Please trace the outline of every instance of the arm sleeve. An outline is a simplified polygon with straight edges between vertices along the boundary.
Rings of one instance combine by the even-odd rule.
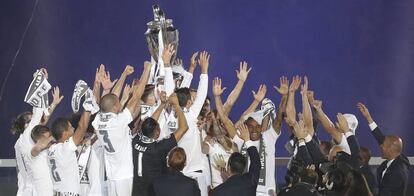
[[[311,164],[312,162],[312,160],[305,143],[304,142],[300,142],[298,147],[298,151],[296,155],[296,157],[302,160],[304,165],[306,166]]]
[[[70,156],[70,154],[77,150],[77,147],[73,140],[73,137],[71,137],[63,143],[61,150],[61,155],[66,156]]]
[[[173,133],[171,134],[167,137],[159,141],[159,145],[160,145],[163,152],[163,154],[167,155],[169,151],[173,148],[177,146],[177,142]]]
[[[40,122],[42,118],[44,109],[42,108],[33,107],[33,110],[32,117],[28,125],[25,130],[24,129],[23,135],[25,139],[31,139],[30,137],[32,130],[36,125],[40,124]]]
[[[348,144],[349,144],[350,149],[351,153],[352,165],[353,169],[359,170],[360,168],[359,159],[360,161],[359,150],[359,144],[355,136],[352,132],[347,132],[346,135]]]
[[[383,143],[385,139],[385,137],[378,126],[377,127],[375,123],[376,122],[370,124],[370,126],[372,135],[374,136],[377,141],[379,145],[383,144]]]
[[[258,183],[260,172],[260,166],[261,168],[260,160],[259,156],[258,151],[255,147],[250,144],[251,141],[247,141],[246,144],[248,147],[247,151],[250,158],[250,164],[248,174],[250,174],[251,178],[251,181],[253,185],[257,185]]]
[[[232,139],[232,143],[233,141],[237,146],[239,151],[241,151],[241,149],[243,145],[244,141],[238,137],[237,133]]]
[[[174,92],[175,87],[175,83],[173,78],[172,69],[171,67],[165,67],[165,74],[164,83],[165,87],[166,95],[169,96]]]
[[[199,86],[198,84],[197,94],[192,106],[190,107],[190,111],[194,117],[195,119],[198,116],[202,108],[204,103],[207,96],[208,88],[208,75],[206,74],[201,74],[200,77]]]
[[[127,125],[132,122],[133,118],[131,112],[127,109],[129,108],[125,108],[118,116],[119,120],[121,123],[122,124],[127,124]]]
[[[192,85],[191,84],[193,78],[193,74],[190,73],[186,71],[184,72],[183,73],[183,81],[181,83],[180,88],[186,88],[184,87],[188,88]]]
[[[305,137],[306,145],[306,146],[311,157],[313,163],[320,163],[325,161],[325,157],[323,153],[321,151],[318,144],[315,139],[312,138],[309,140],[308,136],[311,137],[309,134],[306,139]]]

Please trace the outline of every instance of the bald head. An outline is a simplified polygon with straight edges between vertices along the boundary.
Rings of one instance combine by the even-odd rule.
[[[387,136],[386,136],[384,141],[382,145],[383,153],[383,157],[389,159],[393,159],[401,154],[403,146],[402,140],[400,137],[393,135],[389,135]]]
[[[118,113],[120,105],[119,100],[117,96],[113,94],[108,94],[104,96],[103,96],[100,102],[100,108],[103,113],[111,112],[116,113]]]

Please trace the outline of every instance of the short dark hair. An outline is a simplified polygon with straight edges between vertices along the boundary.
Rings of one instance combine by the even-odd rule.
[[[79,124],[79,122],[83,113],[81,112],[76,112],[78,113],[73,113],[69,118],[69,120],[73,128],[76,130]],[[97,114],[96,112],[95,114],[91,115],[90,118],[87,130],[87,132],[92,133],[94,133],[94,128],[92,124]]]
[[[371,153],[370,149],[361,146],[360,149],[360,154],[361,160],[364,164],[368,164],[370,159],[371,159]]]
[[[186,160],[186,154],[184,149],[180,147],[174,147],[168,154],[168,164],[169,168],[179,171],[182,171],[185,166]]]
[[[51,126],[52,130],[52,134],[55,139],[58,140],[62,137],[63,132],[68,128],[69,124],[70,121],[66,118],[62,117],[55,119]]]
[[[332,146],[333,146],[331,141],[321,141],[321,146],[322,144],[325,148],[323,150],[324,155],[328,155],[330,150],[331,150]]]
[[[101,111],[105,113],[107,112],[111,112],[111,111],[114,107],[115,104],[119,97],[114,94],[110,93],[111,94],[107,94],[102,97],[100,103],[100,107]]]
[[[229,166],[232,173],[238,174],[242,174],[245,170],[247,163],[246,157],[242,155],[242,154],[238,152],[233,152],[235,153],[232,153],[228,161]]]
[[[151,138],[153,138],[155,134],[156,129],[160,127],[159,126],[158,122],[154,119],[150,117],[147,117],[143,122],[141,126],[141,131],[144,136]]]
[[[191,101],[191,96],[190,89],[188,88],[179,88],[175,90],[175,92],[177,96],[179,103],[179,104],[181,107],[185,107],[187,104],[190,99]]]
[[[24,112],[20,114],[16,117],[16,118],[12,120],[11,125],[11,131],[13,135],[17,136],[23,133],[25,129],[25,124],[30,122],[29,116],[32,115],[32,112]]]
[[[141,97],[141,100],[144,102],[146,102],[149,95],[153,93],[154,91],[155,85],[151,84],[147,84],[145,87],[144,91]]]
[[[50,132],[49,128],[47,126],[41,125],[37,125],[32,129],[31,134],[31,136],[34,141],[37,142],[37,141],[40,137],[43,134],[47,132]]]

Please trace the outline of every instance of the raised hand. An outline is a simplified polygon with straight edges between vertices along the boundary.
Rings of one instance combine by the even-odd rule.
[[[236,70],[237,78],[241,81],[245,82],[248,76],[248,75],[252,68],[248,68],[248,66],[247,62],[243,61],[244,62],[240,62],[239,69],[240,70]]]
[[[122,97],[129,97],[132,92],[132,86],[130,84],[126,84],[124,88]]]
[[[308,89],[307,93],[307,97],[310,104],[312,105],[315,100],[314,97],[314,91]]]
[[[274,86],[273,86],[282,96],[287,95],[288,95],[289,89],[289,79],[288,81],[287,77],[283,76],[281,77],[280,78],[280,87]]]
[[[299,88],[301,81],[301,77],[297,75],[293,77],[292,82],[290,85],[289,90],[290,92],[294,92]]]
[[[172,44],[168,44],[164,49],[162,55],[162,59],[165,65],[170,65],[171,58],[175,52],[174,46]]]
[[[150,70],[152,66],[151,62],[149,61],[144,61],[144,70]]]
[[[124,70],[124,72],[127,76],[133,73],[134,71],[134,67],[130,66],[132,65],[127,65]]]
[[[337,115],[337,119],[336,126],[340,132],[345,133],[350,131],[346,118],[342,115],[344,114],[338,113]]]
[[[365,117],[369,124],[373,122],[374,122],[367,107],[362,103],[359,102],[357,105],[358,108],[364,117]]]
[[[193,73],[195,69],[197,64],[197,60],[196,59],[199,53],[200,52],[197,52],[193,53],[190,60],[190,64],[188,72]]]
[[[58,86],[57,86],[55,87],[54,88],[52,94],[53,99],[52,104],[53,105],[55,106],[59,104],[62,100],[64,96],[60,96],[60,90]]]
[[[102,75],[101,82],[102,86],[104,90],[110,90],[115,84],[118,80],[118,79],[113,80],[115,81],[111,81],[110,73],[109,71],[107,72]]]
[[[222,88],[221,85],[222,87],[222,82],[220,78],[216,77],[215,79],[214,77],[213,84],[213,95],[216,96],[221,96],[221,95],[224,91],[226,88],[227,87]]]
[[[247,126],[243,123],[240,123],[236,125],[236,127],[238,130],[237,134],[239,138],[240,138],[245,141],[245,142],[250,140],[250,134]]]
[[[266,85],[263,84],[261,85],[260,86],[257,93],[254,91],[252,91],[254,98],[256,101],[261,102],[264,98],[266,94],[267,90],[267,89]]]
[[[294,133],[298,140],[299,139],[303,139],[305,138],[307,133],[304,127],[304,123],[303,120],[299,120],[299,122],[295,122],[294,125]]]
[[[307,97],[308,87],[308,79],[306,75],[304,78],[304,82],[301,86],[301,94],[305,94]]]
[[[200,57],[198,61],[199,65],[200,63],[201,73],[203,74],[207,74],[208,72],[209,63],[210,55],[209,56],[208,52],[204,51],[202,53],[201,51]]]
[[[317,110],[321,109],[322,107],[322,101],[320,100],[314,100],[312,104],[313,107]]]
[[[162,91],[159,93],[161,104],[166,104],[168,101],[166,94],[166,92],[164,91]]]
[[[179,66],[183,66],[183,62],[182,59],[178,58],[175,60],[175,65]]]
[[[169,96],[168,101],[170,104],[170,105],[175,106],[179,106],[179,103],[176,93],[173,93]]]

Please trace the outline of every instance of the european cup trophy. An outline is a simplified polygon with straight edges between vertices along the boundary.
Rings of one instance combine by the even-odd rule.
[[[165,47],[163,46],[171,43],[176,51],[174,55],[172,56],[170,64],[172,64],[175,60],[177,52],[179,38],[178,35],[178,31],[173,25],[173,21],[170,19],[166,19],[164,13],[158,5],[154,5],[153,8],[154,20],[147,23],[148,28],[145,34],[146,39],[148,46],[149,51],[153,59],[158,62],[159,55],[161,55],[160,47]],[[161,36],[162,40],[158,40]],[[161,35],[159,34],[161,30]],[[166,63],[168,62],[163,62]]]

